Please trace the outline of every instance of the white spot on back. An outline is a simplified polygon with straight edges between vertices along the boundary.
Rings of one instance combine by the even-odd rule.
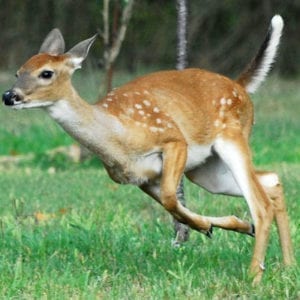
[[[150,107],[148,106],[152,106],[151,105],[150,101],[146,100],[143,100],[144,105]]]
[[[114,100],[111,98],[106,98],[106,100],[110,102]]]
[[[108,108],[108,104],[107,103],[103,103],[102,106],[106,108]]]
[[[162,122],[162,120],[158,118],[157,120],[156,118],[156,123],[159,124],[163,123]]]
[[[140,110],[137,112],[141,115],[144,115],[146,113],[142,110]]]
[[[226,100],[223,96],[220,100],[220,104],[223,105],[227,104],[226,103]]]
[[[135,104],[134,106],[138,109],[142,109],[142,105],[140,104]]]
[[[219,127],[221,124],[220,119],[219,121],[218,119],[214,121],[214,125],[215,127]]]
[[[153,126],[151,126],[149,127],[150,131],[155,132],[159,131],[158,130],[158,128]]]
[[[230,99],[227,99],[227,105],[231,105],[232,103],[232,99],[228,98]]]
[[[222,110],[219,111],[219,116],[220,118],[224,118],[225,114],[226,113]]]
[[[134,112],[135,111],[131,108],[130,108],[127,110],[128,114],[132,115]]]
[[[154,107],[153,112],[157,113],[161,112],[160,111],[158,107]]]

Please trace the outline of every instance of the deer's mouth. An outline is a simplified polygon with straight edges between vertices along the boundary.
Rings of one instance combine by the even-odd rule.
[[[2,100],[5,105],[8,106],[12,107],[14,109],[22,109],[40,107],[44,107],[52,105],[52,101],[41,101],[29,99],[24,99],[26,98],[22,97],[17,93],[13,90],[7,90],[2,96]]]
[[[43,102],[37,101],[25,101],[27,102],[22,102],[14,104],[12,107],[14,109],[25,109],[34,108],[47,107],[52,105],[53,103],[50,101]]]

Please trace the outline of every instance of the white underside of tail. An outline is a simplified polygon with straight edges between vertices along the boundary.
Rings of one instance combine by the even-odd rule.
[[[275,59],[283,28],[284,24],[282,17],[276,14],[271,21],[272,30],[271,37],[260,66],[256,71],[250,82],[247,84],[246,89],[248,93],[254,93],[262,82],[263,82],[271,67]]]

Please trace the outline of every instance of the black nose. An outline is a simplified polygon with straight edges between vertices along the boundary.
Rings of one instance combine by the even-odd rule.
[[[2,101],[3,101],[5,105],[11,106],[15,104],[15,102],[20,101],[20,99],[16,92],[12,90],[9,90],[5,92],[2,96]]]

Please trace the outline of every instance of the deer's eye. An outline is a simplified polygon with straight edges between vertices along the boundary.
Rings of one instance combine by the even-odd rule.
[[[48,79],[50,79],[53,75],[54,72],[49,70],[45,70],[41,72],[39,76],[39,78]]]

